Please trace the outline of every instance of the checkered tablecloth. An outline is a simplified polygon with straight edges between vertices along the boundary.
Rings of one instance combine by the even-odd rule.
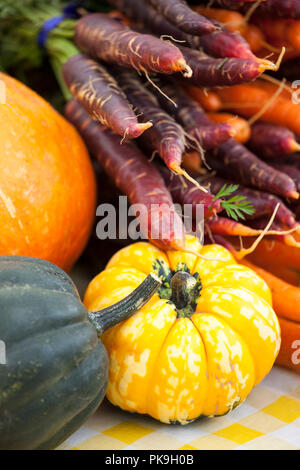
[[[97,412],[74,434],[61,445],[58,449],[103,450],[240,450],[300,450],[300,375],[276,366],[264,381],[255,388],[245,402],[231,413],[223,417],[215,418],[204,418],[185,426],[162,424],[149,417],[125,412],[113,406],[105,401]]]

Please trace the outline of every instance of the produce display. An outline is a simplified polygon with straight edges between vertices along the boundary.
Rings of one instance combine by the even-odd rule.
[[[300,0],[77,0],[24,1],[0,0],[0,120],[1,126],[0,169],[0,449],[53,449],[71,435],[97,409],[105,394],[110,402],[123,410],[149,415],[162,423],[186,425],[200,417],[223,416],[239,406],[270,371],[274,363],[300,373],[300,365],[300,188]],[[129,221],[115,223],[115,236],[102,241],[94,224],[102,202],[112,204],[116,220],[125,209],[117,208],[119,196],[127,196],[130,210],[139,207],[134,219],[144,241],[135,242]],[[84,265],[89,272],[83,306],[74,284],[66,274]],[[3,369],[1,361],[2,341],[11,357]],[[198,207],[204,216],[199,224]],[[190,217],[185,214],[186,206],[191,208]],[[113,256],[109,243],[114,240]]]

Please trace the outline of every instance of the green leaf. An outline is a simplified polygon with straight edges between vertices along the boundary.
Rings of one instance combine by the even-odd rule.
[[[225,184],[214,197],[213,200],[214,201],[218,199],[225,198],[223,197],[229,196],[238,189],[239,185],[231,185],[233,184],[227,185]]]
[[[239,195],[235,195],[227,199],[221,201],[221,206],[226,212],[227,216],[231,218],[236,221],[240,219],[245,220],[245,215],[252,215],[255,211],[253,207],[250,203],[245,196]],[[231,195],[239,188],[239,184],[231,184],[227,185],[225,184],[214,197],[213,200],[222,199]]]

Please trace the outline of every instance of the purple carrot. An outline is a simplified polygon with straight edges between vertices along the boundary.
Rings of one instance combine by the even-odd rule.
[[[159,87],[172,101],[176,103],[176,107],[160,93],[157,92],[156,95],[162,106],[168,113],[172,114],[175,118],[183,127],[186,133],[191,139],[187,138],[192,149],[196,140],[204,150],[208,150],[218,146],[233,136],[235,131],[229,123],[215,124],[210,121],[199,104],[195,101],[173,80],[165,81],[167,80],[156,80]]]
[[[300,150],[300,146],[297,142],[294,134],[288,129],[283,127],[261,122],[258,122],[251,126],[251,136],[247,144],[252,150],[263,158],[267,158],[267,159],[279,157],[283,155],[295,152]]]
[[[254,54],[253,54],[247,41],[240,35],[223,27],[223,28],[210,36],[206,35],[201,38],[194,37],[189,39],[188,44],[189,42],[190,47],[196,48],[200,50],[202,48],[204,52],[213,57],[222,58],[229,57],[243,59],[258,60]]]
[[[191,10],[184,0],[146,0],[146,2],[150,4],[161,14],[181,30],[187,33],[197,35],[209,34],[217,29],[216,25],[207,18]]]
[[[296,168],[300,170],[300,153],[292,153],[294,154],[290,154],[282,155],[269,161],[269,164],[273,166],[273,164],[281,164],[294,166]]]
[[[296,224],[294,216],[290,209],[288,209],[281,199],[272,194],[265,192],[252,189],[239,185],[238,189],[231,194],[230,197],[235,196],[241,196],[245,197],[253,207],[255,211],[253,215],[247,215],[246,217],[247,221],[250,220],[266,216],[271,216],[276,208],[277,204],[280,204],[276,216],[276,218],[280,223],[289,228],[294,228]],[[214,176],[210,176],[205,178],[201,178],[201,184],[206,185],[213,194],[217,194],[224,185],[232,184],[232,182],[222,178]]]
[[[183,44],[197,50],[202,50],[210,56],[223,58],[232,57],[243,59],[250,59],[270,63],[270,62],[258,58],[253,54],[247,41],[240,35],[235,32],[230,31],[215,21],[211,20],[220,29],[213,33],[199,37],[194,35],[187,34],[182,31],[171,23],[150,6],[141,1],[131,0],[109,0],[109,2],[140,28],[152,33],[160,37],[164,37],[170,40],[174,39],[175,44],[179,44],[175,41],[183,41]]]
[[[188,65],[193,72],[191,77],[184,79],[189,83],[196,86],[201,87],[229,86],[253,81],[266,70],[274,68],[274,64],[259,63],[258,61],[251,59],[223,58],[225,59],[210,57],[203,52],[180,46],[179,47],[183,54]]]
[[[276,169],[284,173],[290,177],[294,182],[296,186],[298,192],[300,192],[300,169],[292,165],[288,165],[283,163],[272,163],[272,166]]]
[[[84,108],[91,117],[99,122],[103,125],[110,128],[123,137],[136,138],[142,134],[147,129],[152,126],[151,122],[139,122],[124,94],[120,89],[114,79],[103,66],[93,60],[82,54],[78,54],[71,57],[64,65],[62,69],[63,77],[65,82],[72,94]]]
[[[170,192],[174,201],[182,206],[189,204],[193,206],[194,217],[197,209],[197,205],[204,205],[204,215],[205,219],[206,219],[219,212],[223,210],[221,206],[221,200],[217,199],[215,200],[213,195],[200,189],[195,186],[192,182],[184,180],[179,176],[175,175],[171,173],[167,169],[162,169],[161,173]]]
[[[115,183],[119,190],[128,196],[131,204],[138,204],[139,220],[142,232],[156,245],[163,249],[185,249],[184,227],[181,219],[175,210],[171,196],[159,172],[142,153],[132,141],[128,141],[120,145],[121,139],[117,134],[92,120],[79,104],[74,100],[68,103],[65,110],[67,118],[73,123],[84,139],[92,155],[96,157],[102,167]]]
[[[185,148],[185,139],[184,132],[180,125],[176,123],[174,119],[164,111],[163,111],[154,95],[144,87],[137,75],[130,71],[119,68],[114,69],[114,75],[118,77],[118,83],[142,120],[152,121],[153,127],[138,141],[144,149],[149,153],[157,152],[164,161],[169,169],[182,174],[185,172],[181,169],[182,158]]]
[[[211,150],[235,135],[235,131],[230,124],[226,123],[203,126],[199,125],[191,128],[186,127],[187,136],[187,140],[189,145],[188,151],[193,151],[197,150],[197,145],[194,144],[199,143],[201,148],[200,151],[201,153],[201,149],[206,150]]]
[[[76,23],[74,40],[77,46],[86,53],[94,58],[98,58],[106,62],[127,67],[132,68],[145,73],[154,72],[168,74],[176,72],[183,72],[189,75],[190,71],[181,53],[177,47],[170,43],[165,42],[153,36],[137,33],[121,23],[121,22],[104,14],[96,13],[84,16]]]
[[[207,163],[219,174],[225,177],[249,186],[256,188],[288,198],[298,199],[299,193],[297,192],[295,184],[292,179],[283,173],[273,168],[258,158],[244,146],[233,139],[229,139],[228,141],[211,151],[206,157]]]

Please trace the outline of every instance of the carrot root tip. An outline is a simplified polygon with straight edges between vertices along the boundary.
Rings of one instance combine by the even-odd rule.
[[[290,152],[292,153],[296,152],[300,152],[300,144],[295,140],[291,140],[290,143]]]
[[[131,137],[136,138],[142,135],[145,131],[153,126],[153,123],[149,121],[149,122],[144,123],[140,123],[129,126],[126,130],[126,135]]]
[[[286,48],[284,47],[283,46],[280,54],[275,64],[273,62],[266,59],[258,59],[259,63],[260,63],[259,67],[259,71],[262,73],[266,70],[270,70],[277,71],[280,67],[281,63],[286,51]]]
[[[199,182],[189,175],[178,163],[174,162],[169,165],[169,168],[176,173],[183,176],[184,177],[189,181],[192,183],[199,189],[206,193],[208,193],[207,189],[206,189],[199,184]]]
[[[299,199],[299,193],[296,191],[291,191],[288,195],[289,197],[295,199]]]
[[[183,72],[183,76],[186,78],[191,78],[193,74],[193,72],[190,66],[186,64],[185,70]]]

